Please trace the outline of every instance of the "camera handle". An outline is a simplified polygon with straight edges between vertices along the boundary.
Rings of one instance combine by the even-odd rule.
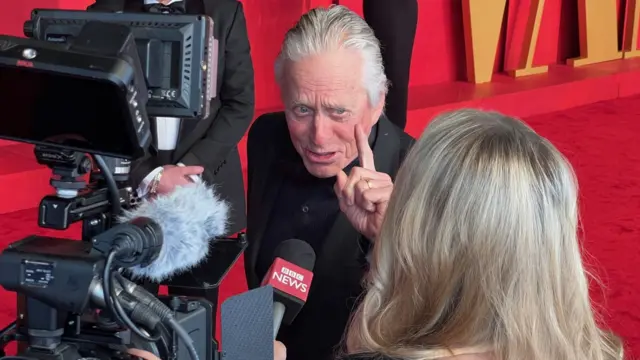
[[[137,199],[128,183],[131,164],[131,160],[108,157],[102,157],[104,164],[111,176],[107,176],[94,168],[90,156],[76,151],[51,146],[37,145],[34,150],[37,162],[52,169],[52,175],[50,183],[56,190],[56,194],[43,197],[39,207],[38,225],[43,228],[59,230],[65,230],[75,222],[82,221],[82,240],[88,241],[111,227],[113,218],[112,207],[113,196],[107,186],[110,177],[115,182],[121,205],[126,208],[135,205]]]

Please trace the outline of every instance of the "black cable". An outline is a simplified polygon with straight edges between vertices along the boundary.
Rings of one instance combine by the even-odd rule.
[[[107,308],[117,321],[128,328],[146,341],[156,341],[161,337],[155,329],[150,329],[156,333],[152,336],[148,336],[140,330],[124,311],[116,296],[112,295],[112,290],[114,282],[111,270],[117,251],[111,251],[108,256],[106,261],[102,279],[103,291]],[[93,155],[96,163],[106,184],[110,199],[111,211],[112,218],[116,216],[121,212],[121,202],[118,188],[112,173],[102,155]]]
[[[115,307],[111,293],[111,284],[108,280],[110,276],[113,263],[114,259],[117,254],[115,251],[112,251],[108,254],[103,271],[102,278],[103,294],[107,310],[109,311],[110,315],[115,317],[116,322],[123,324],[124,320],[120,318],[118,313],[116,312]]]
[[[102,155],[93,155],[97,165],[106,184],[109,195],[111,199],[111,212],[112,216],[116,216],[120,211],[120,198],[118,189],[112,174]],[[102,284],[106,305],[112,316],[116,317],[116,321],[122,324],[124,320],[120,318],[118,314],[115,310],[115,307],[111,295],[110,277],[112,265],[116,255],[116,252],[110,252],[107,258],[103,272]]]
[[[167,306],[142,288],[137,292],[132,293],[128,291],[123,277],[120,273],[114,273],[115,280],[120,282],[120,285],[130,294],[135,296],[135,297],[147,302],[146,306],[160,317],[165,325],[171,328],[185,344],[189,353],[193,360],[198,360],[197,350],[196,350],[191,338],[184,328],[177,322],[171,311]],[[140,296],[146,293],[150,296]]]
[[[17,323],[18,322],[14,321],[6,327],[0,331],[0,350],[3,354],[6,346],[11,342],[15,340],[15,336],[17,328]]]
[[[3,338],[4,338],[10,334],[17,329],[17,321],[14,321],[4,328],[5,329],[0,330],[0,339]]]
[[[126,313],[119,302],[117,298],[114,297],[114,304],[119,317],[124,321],[124,325],[146,341],[153,342],[160,340],[161,336],[160,332],[157,328],[149,329],[151,332],[149,335],[145,334],[136,324]],[[149,315],[143,319],[149,320],[155,314],[149,313],[150,310],[144,311]],[[112,289],[115,282],[115,279],[112,273],[110,280],[112,287]],[[159,322],[159,318],[154,316],[155,319]]]
[[[113,175],[107,165],[103,157],[99,155],[94,155],[94,158],[105,182],[107,187],[108,192],[110,197],[111,206],[111,210],[112,216],[116,216],[120,213],[121,207],[121,203],[119,191]]]
[[[172,328],[172,329],[178,336],[183,342],[187,349],[192,360],[200,360],[196,350],[191,338],[184,328],[178,323],[174,317],[170,317],[165,323],[167,325]]]
[[[103,272],[102,283],[105,302],[108,310],[116,319],[120,323],[128,328],[145,341],[154,342],[160,339],[161,335],[156,329],[150,329],[154,333],[150,336],[146,334],[131,320],[122,307],[117,298],[112,292],[113,286],[115,283],[115,279],[114,275],[111,271],[111,268],[116,255],[117,255],[117,251],[111,250],[108,255]]]

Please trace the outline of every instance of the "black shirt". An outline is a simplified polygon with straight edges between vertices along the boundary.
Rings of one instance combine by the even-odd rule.
[[[256,271],[260,279],[266,274],[274,259],[274,253],[277,246],[283,241],[289,239],[299,239],[309,243],[316,254],[320,253],[322,244],[327,232],[335,220],[340,210],[333,188],[335,181],[335,177],[322,179],[316,178],[307,173],[300,171],[295,175],[287,176],[279,189],[274,208],[267,226],[259,254]],[[283,168],[275,171],[285,171]]]

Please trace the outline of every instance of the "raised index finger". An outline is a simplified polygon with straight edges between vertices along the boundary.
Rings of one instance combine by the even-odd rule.
[[[360,125],[355,125],[355,133],[356,143],[358,151],[359,156],[360,166],[366,169],[375,170],[374,158],[372,150],[369,145],[368,137]]]

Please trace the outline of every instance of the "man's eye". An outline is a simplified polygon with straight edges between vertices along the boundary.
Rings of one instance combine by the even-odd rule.
[[[335,109],[334,112],[336,115],[342,115],[346,114],[347,111],[344,109]]]
[[[301,115],[305,115],[309,113],[310,113],[310,109],[308,107],[304,106],[296,106],[295,111],[296,113]]]

